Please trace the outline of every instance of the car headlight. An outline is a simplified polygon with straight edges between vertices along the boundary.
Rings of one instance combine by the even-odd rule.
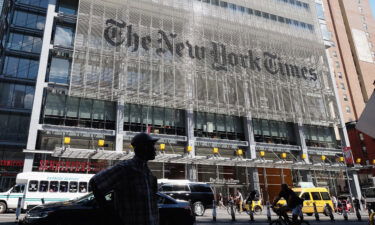
[[[39,212],[28,212],[25,217],[28,219],[39,219],[47,217],[52,211],[41,211]]]

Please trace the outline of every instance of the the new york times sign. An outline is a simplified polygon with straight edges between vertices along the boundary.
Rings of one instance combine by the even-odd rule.
[[[106,22],[106,27],[104,33],[104,37],[109,44],[116,47],[124,45],[133,52],[135,52],[142,48],[146,51],[155,51],[161,57],[167,52],[173,55],[180,57],[188,56],[192,59],[199,60],[205,60],[209,53],[213,60],[210,64],[215,71],[226,71],[230,67],[237,67],[248,68],[255,71],[260,72],[264,70],[273,75],[279,74],[280,75],[300,78],[313,81],[317,80],[317,74],[316,69],[283,61],[276,53],[264,52],[260,55],[256,55],[255,51],[248,49],[241,53],[233,52],[229,52],[224,44],[215,42],[211,42],[211,46],[198,46],[188,40],[181,42],[175,43],[177,34],[166,32],[163,30],[158,30],[158,36],[154,37],[147,35],[143,37],[133,31],[133,25],[120,20],[108,19]],[[159,47],[155,49],[150,48],[153,38],[157,40]]]

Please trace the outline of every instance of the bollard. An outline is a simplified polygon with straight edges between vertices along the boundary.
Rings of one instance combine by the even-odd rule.
[[[254,213],[252,203],[253,205],[252,200],[249,206],[250,214],[249,212],[250,217],[250,221],[254,221]]]
[[[234,203],[231,203],[230,208],[231,206],[231,213],[232,221],[236,221],[234,209]]]
[[[19,221],[19,216],[21,213],[21,209],[22,197],[19,197],[18,200],[17,208],[16,209],[16,213],[15,211],[16,215],[16,221]]]
[[[270,202],[267,202],[267,218],[268,222],[271,222],[271,213],[270,206]]]
[[[326,207],[328,210],[328,212],[331,222],[334,222],[335,221],[332,208],[327,202]]]
[[[314,213],[316,221],[320,221],[319,214],[318,215],[317,208],[315,202],[313,204],[314,209]]]
[[[44,198],[41,198],[41,202],[44,206],[45,202]]]
[[[217,215],[216,208],[216,203],[214,199],[213,201],[213,210],[212,211],[213,221],[216,222],[216,213]]]
[[[345,221],[348,221],[348,217],[346,205],[342,207],[344,208],[342,209],[343,211],[343,216]]]
[[[356,214],[358,221],[362,221],[359,207],[355,207]]]

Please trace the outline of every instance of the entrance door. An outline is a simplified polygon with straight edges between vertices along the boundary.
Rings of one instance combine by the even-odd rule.
[[[25,189],[25,185],[23,184],[18,184],[20,185],[15,185],[10,192],[8,196],[7,203],[9,208],[16,208],[18,203],[18,199],[21,197],[23,197]]]

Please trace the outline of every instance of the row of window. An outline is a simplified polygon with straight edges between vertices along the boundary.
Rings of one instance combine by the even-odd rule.
[[[46,98],[45,102],[44,109],[43,123],[50,124],[72,126],[77,126],[94,128],[105,129],[114,129],[116,116],[115,113],[115,103],[113,102],[103,101],[88,99],[73,97],[68,96],[49,93]]]
[[[38,53],[38,55],[41,51],[42,43],[42,38],[24,34],[16,33],[10,33],[8,44],[7,46],[9,49],[21,51],[34,53]]]
[[[308,3],[303,2],[296,0],[277,0],[277,1],[286,3],[299,7],[303,8],[307,10],[309,10],[310,7]]]
[[[245,140],[243,122],[243,118],[242,117],[217,114],[201,112],[194,112],[194,117],[195,123],[194,130],[195,136],[200,137],[205,137],[225,139],[236,140]]]
[[[152,133],[166,134],[175,135],[185,135],[185,111],[183,110],[167,108],[144,106],[135,104],[125,104],[124,109],[124,131],[145,131],[148,126]]]
[[[252,121],[255,139],[256,142],[263,142],[281,144],[287,144],[294,145],[296,144],[295,135],[295,131],[294,124],[281,121],[274,121],[262,119],[258,119],[254,118]]]
[[[0,140],[3,141],[25,142],[26,142],[27,139],[29,123],[30,119],[29,115],[20,115],[13,113],[0,113]]]
[[[48,0],[18,0],[15,2],[19,3],[35,6],[43,8],[47,8],[48,4]]]
[[[307,146],[320,147],[333,147],[333,148],[337,147],[336,139],[335,136],[333,128],[327,127],[318,126],[310,125],[304,125],[304,133],[306,141]]]
[[[7,56],[5,58],[3,70],[3,75],[6,77],[11,77],[23,79],[35,80],[37,76],[39,64],[40,63],[36,60],[29,59],[16,57]]]
[[[67,192],[71,193],[75,193],[79,192],[80,193],[84,193],[88,192],[88,184],[87,182],[83,182],[69,181],[71,182],[65,181],[43,181],[31,180],[29,183],[28,187],[28,191],[31,192],[47,192],[58,193],[56,192],[63,193],[67,193]]]
[[[35,88],[34,86],[30,86],[26,85],[9,83],[0,83],[0,107],[12,108],[25,109],[32,109]]]
[[[35,13],[28,12],[17,10],[14,13],[13,17],[12,24],[17,26],[29,28],[34,29],[43,30],[45,25],[45,19],[46,19],[44,15],[35,14]]]
[[[242,13],[246,13],[250,15],[253,15],[264,18],[264,19],[268,19],[282,23],[300,28],[305,29],[312,31],[314,31],[314,26],[311,24],[306,23],[288,18],[283,17],[253,9],[231,3],[225,2],[226,1],[212,0],[197,0],[200,1],[220,7],[225,8]],[[309,8],[309,6],[307,3],[303,3],[299,1],[293,0],[289,0],[289,2],[293,2],[298,6]],[[285,0],[280,0],[283,1]]]

